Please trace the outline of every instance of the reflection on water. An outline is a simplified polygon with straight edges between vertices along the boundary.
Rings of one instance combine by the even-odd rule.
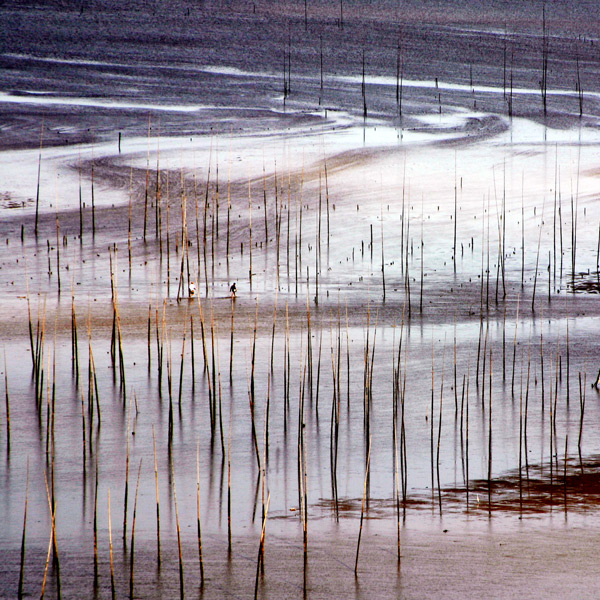
[[[270,41],[272,54],[256,66],[234,49],[226,65],[215,59],[168,61],[169,52],[144,41],[117,60],[111,51],[53,56],[19,46],[1,59],[22,69],[24,80],[4,72],[0,109],[7,114],[5,143],[22,149],[0,153],[3,253],[0,258],[3,407],[0,413],[0,541],[7,554],[0,595],[17,595],[24,516],[27,507],[24,592],[39,593],[50,546],[48,596],[109,595],[111,538],[117,596],[162,597],[182,593],[180,572],[189,595],[246,597],[256,589],[265,597],[297,596],[395,596],[409,588],[419,597],[439,597],[435,574],[414,579],[417,562],[446,546],[435,537],[441,528],[495,527],[509,537],[519,516],[549,529],[557,513],[583,524],[597,512],[598,391],[590,387],[599,369],[594,335],[600,316],[595,297],[598,270],[597,131],[591,125],[597,92],[585,77],[586,118],[574,121],[573,92],[554,82],[552,112],[543,119],[538,99],[525,98],[513,117],[506,114],[507,74],[497,30],[467,86],[465,64],[444,58],[448,71],[439,80],[435,61],[425,60],[419,77],[410,70],[393,78],[379,36],[373,42],[372,71],[363,76],[350,54],[320,80],[311,39],[290,41],[277,30]],[[532,96],[537,47],[527,46],[514,96]],[[234,39],[254,22],[245,12],[233,17],[218,12]],[[429,58],[437,51],[418,38],[413,21],[405,48]],[[467,544],[460,556],[481,577],[489,564]],[[466,52],[465,30],[439,27],[440,44],[451,40]],[[366,516],[359,577],[354,579],[356,540],[361,515]],[[398,579],[396,531],[409,538]],[[263,525],[267,528],[264,574],[256,560]],[[329,36],[342,36],[342,23],[316,21]],[[200,590],[198,531],[207,580]],[[554,43],[572,57],[570,42],[557,34]],[[359,53],[364,43],[345,38],[342,46]],[[191,280],[196,282],[200,299],[186,298]],[[15,134],[15,109],[28,127]],[[549,553],[538,530],[532,546]],[[354,8],[349,7],[347,27],[356,32]],[[76,84],[71,69],[90,71]],[[214,43],[224,32],[217,28],[206,34]],[[239,292],[233,301],[227,292],[234,281]],[[571,62],[565,61],[562,74],[573,75]],[[201,109],[202,124],[188,121]]]

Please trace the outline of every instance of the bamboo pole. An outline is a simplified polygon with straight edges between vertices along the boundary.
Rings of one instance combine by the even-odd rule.
[[[199,563],[201,582],[201,588],[203,588],[205,582],[204,567],[202,545],[201,525],[200,510],[200,457],[199,440],[197,446],[196,466],[197,468],[197,493],[196,497],[197,503],[197,527],[198,543]]]
[[[131,402],[130,404],[129,411],[127,420],[126,441],[126,462],[125,479],[124,500],[123,523],[123,541],[126,545],[127,525],[127,512],[128,504],[129,482],[128,483],[130,457],[129,452],[129,430],[130,424]]]
[[[261,534],[258,552],[256,575],[255,581],[254,598],[256,600],[258,596],[258,591],[260,568],[264,561],[264,544],[266,527],[268,511],[270,502],[270,492],[269,492],[266,503],[263,519]]]
[[[371,451],[371,438],[369,438],[369,442],[366,466],[361,509],[361,514],[359,531],[354,571],[355,577],[359,576],[358,575],[358,566],[360,545],[362,533],[363,525],[365,502],[370,461]]]
[[[182,553],[181,536],[179,516],[174,471],[174,467],[171,459],[171,471],[173,490],[175,510],[176,520],[176,525],[178,549],[179,569],[180,595],[180,599],[183,600],[185,595],[184,590],[184,574]]]
[[[140,459],[134,503],[132,522],[131,542],[130,561],[130,569],[129,592],[129,596],[130,600],[133,600],[134,596],[134,571],[135,549],[135,531],[137,508],[137,504],[142,463],[142,459]]]
[[[231,445],[232,423],[232,406],[230,403],[229,424],[228,449],[227,455],[228,461],[228,482],[227,505],[228,529],[228,556],[231,556],[232,546],[231,523]]]
[[[108,523],[109,541],[110,561],[111,583],[111,596],[112,600],[116,599],[115,581],[114,570],[113,547],[112,534],[111,515],[110,492],[110,487],[108,490]]]
[[[156,520],[157,542],[157,565],[160,570],[161,564],[161,548],[160,525],[160,509],[159,486],[158,477],[157,458],[156,443],[155,430],[154,425],[152,427],[154,462],[155,485],[156,501]]]
[[[6,350],[4,356],[4,372],[5,394],[6,420],[7,444],[7,454],[10,455],[11,445],[11,433],[10,410],[9,390],[8,385],[8,376],[6,358]]]
[[[93,536],[94,558],[94,589],[96,589],[98,585],[98,536],[97,513],[98,489],[98,460],[96,456],[95,472],[94,495],[93,527]]]
[[[44,470],[44,475],[45,481],[47,498],[50,511],[51,521],[51,529],[49,542],[47,554],[41,591],[40,596],[40,600],[43,600],[44,597],[48,571],[54,536],[55,520],[55,514],[53,504],[50,497],[49,487],[46,473]]]
[[[43,118],[40,131],[40,144],[38,158],[37,183],[36,198],[35,221],[34,231],[37,242],[38,230],[39,206],[40,194],[40,186],[41,164],[43,144],[44,122]]]
[[[24,586],[25,551],[26,547],[26,530],[27,522],[28,502],[29,480],[29,455],[27,459],[26,482],[26,488],[24,512],[20,556],[20,566],[18,590],[18,599],[21,600],[24,596],[23,590]]]

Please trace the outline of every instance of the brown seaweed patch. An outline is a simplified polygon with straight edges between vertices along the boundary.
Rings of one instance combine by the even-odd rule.
[[[321,498],[311,506],[321,517],[336,516],[347,518],[359,518],[361,513],[362,497],[355,498],[340,498],[336,501],[331,498]],[[378,519],[389,518],[397,509],[396,498],[371,498],[366,501],[364,517],[368,519]],[[430,505],[430,501],[416,495],[407,497],[405,501],[400,500],[400,510],[425,508]]]
[[[32,199],[28,199],[27,201],[20,201],[14,198],[13,193],[9,191],[0,192],[0,207],[8,209],[22,208],[26,203],[28,204],[32,203]]]
[[[600,509],[600,457],[590,457],[584,461],[578,458],[556,461],[552,464],[532,465],[513,471],[489,481],[485,479],[471,480],[468,486],[468,496],[466,486],[445,487],[440,490],[415,491],[397,503],[395,498],[369,498],[365,507],[365,518],[374,519],[392,518],[398,508],[404,513],[410,510],[416,511],[441,506],[442,512],[458,513],[467,511],[485,515],[492,513],[544,514],[555,510],[585,512]],[[341,499],[321,498],[311,505],[311,518],[360,518],[362,497]],[[279,518],[297,517],[297,512],[292,508],[288,514],[282,514]]]
[[[584,461],[577,459],[570,459],[556,463],[532,466],[511,472],[503,477],[489,480],[475,480],[469,483],[469,510],[487,512],[494,511],[539,514],[552,511],[557,508],[582,512],[598,509],[600,505],[600,458],[591,458]],[[449,509],[461,506],[466,510],[466,487],[444,489],[442,497]]]
[[[567,282],[567,290],[573,293],[591,293],[596,294],[600,293],[600,271],[588,271],[574,274]]]

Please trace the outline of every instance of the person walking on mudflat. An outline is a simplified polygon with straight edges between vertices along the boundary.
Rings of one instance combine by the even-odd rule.
[[[236,298],[237,290],[236,283],[234,282],[230,287],[229,289],[230,293],[232,299]]]

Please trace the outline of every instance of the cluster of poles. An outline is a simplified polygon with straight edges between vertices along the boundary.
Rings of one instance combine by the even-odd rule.
[[[379,314],[374,320],[368,303],[361,348],[352,340],[348,308],[319,301],[319,284],[332,236],[327,160],[322,162],[317,198],[305,199],[304,170],[299,177],[276,175],[248,182],[247,207],[239,201],[242,186],[228,180],[223,201],[217,160],[210,164],[202,191],[195,176],[190,184],[183,171],[174,185],[169,169],[161,171],[158,151],[156,173],[151,173],[148,159],[141,203],[134,202],[133,173],[131,168],[127,231],[129,277],[135,272],[138,247],[153,248],[167,297],[149,304],[147,322],[147,369],[161,403],[167,396],[169,470],[175,508],[181,597],[185,594],[183,548],[173,462],[177,416],[182,419],[186,387],[185,360],[190,357],[191,395],[208,406],[211,448],[219,448],[227,471],[228,551],[232,553],[231,449],[233,410],[224,408],[224,380],[228,379],[230,392],[239,384],[242,356],[236,349],[240,334],[250,341],[247,364],[248,432],[256,462],[257,490],[262,490],[261,532],[256,566],[255,597],[265,570],[266,527],[271,495],[268,483],[271,411],[281,410],[283,436],[297,426],[297,493],[303,545],[305,591],[307,582],[311,440],[307,428],[307,414],[319,419],[320,409],[328,401],[331,487],[335,519],[339,518],[338,463],[344,394],[348,414],[360,395],[364,444],[364,480],[354,572],[358,574],[363,523],[369,509],[371,460],[377,453],[377,431],[373,431],[374,415],[380,408],[382,352],[377,345]],[[487,417],[487,506],[490,516],[494,507],[493,434],[492,401],[501,361],[502,385],[510,381],[510,398],[519,402],[519,501],[522,509],[528,488],[528,442],[532,380],[541,382],[541,420],[549,419],[550,480],[558,480],[562,468],[565,509],[567,505],[568,437],[565,433],[563,464],[559,465],[559,434],[556,421],[561,399],[570,405],[572,372],[568,320],[565,345],[544,346],[543,326],[537,341],[530,335],[525,354],[518,335],[520,299],[517,303],[512,349],[506,339],[508,294],[512,283],[507,272],[506,205],[504,197],[497,212],[498,256],[493,265],[490,199],[482,205],[481,267],[476,362],[460,373],[455,332],[453,385],[455,413],[459,427],[466,507],[471,507],[469,465],[469,388],[474,383],[481,416]],[[130,487],[129,423],[132,411],[139,412],[135,392],[127,390],[127,311],[123,314],[118,288],[118,244],[109,247],[111,325],[109,349],[113,392],[106,392],[94,358],[91,310],[87,326],[87,374],[81,359],[75,293],[71,289],[71,373],[81,411],[82,472],[86,479],[90,468],[94,478],[94,582],[99,580],[98,536],[99,438],[107,395],[115,395],[128,413],[123,502],[123,545],[129,548],[129,597],[135,596],[135,528],[143,461],[138,463],[134,492]],[[391,418],[394,505],[396,510],[398,565],[401,560],[401,523],[409,502],[408,489],[410,424],[407,415],[410,363],[408,331],[417,308],[410,287],[417,284],[409,268],[419,261],[419,315],[425,313],[423,208],[416,257],[409,202],[403,185],[397,245],[403,291],[402,319],[399,340],[392,353]],[[36,318],[27,292],[28,327],[35,406],[39,429],[45,433],[45,474],[51,529],[41,596],[52,563],[60,597],[61,577],[55,515],[60,508],[55,486],[57,403],[57,351],[58,337],[48,344],[46,299],[39,302]],[[265,317],[271,340],[267,358],[259,356],[267,337],[261,333],[264,312],[256,301],[254,319],[240,325],[237,300],[230,299],[226,310],[215,308],[214,290],[219,284],[219,259],[224,245],[227,268],[236,243],[241,257],[247,256],[249,288],[256,279],[252,255],[272,251],[276,256],[275,290],[283,291],[280,274],[286,273],[288,292],[307,301],[293,301],[293,322],[287,300],[283,326],[276,295],[271,325]],[[428,406],[432,503],[443,510],[443,483],[440,470],[445,390],[445,355],[439,377],[432,346],[431,397]],[[548,254],[548,303],[552,304],[551,281],[563,281],[563,200],[557,191],[554,202],[553,249]],[[70,266],[60,259],[60,249],[67,246],[57,215],[54,266],[51,245],[47,239],[48,277],[55,277],[57,296],[61,294],[61,275]],[[197,535],[200,587],[205,583],[201,520],[200,451],[197,455]],[[531,297],[532,319],[545,304],[537,291],[544,212],[542,208]],[[153,431],[154,480],[156,491],[157,565],[161,565],[161,515],[156,438]],[[587,372],[578,372],[580,418],[578,436],[580,467],[584,469],[581,448],[586,400]],[[571,199],[571,273],[575,277],[578,214],[577,199]],[[181,330],[181,339],[175,341],[173,323],[169,322],[171,277],[177,282],[176,321]],[[110,500],[110,489],[107,494],[111,594],[116,597]],[[260,366],[268,365],[262,443],[260,436]],[[26,491],[18,597],[23,597],[28,495]],[[455,272],[459,254],[457,185],[454,199],[452,260]],[[5,364],[6,446],[11,453],[11,427],[8,371]],[[385,307],[386,287],[383,209],[381,213],[381,291]],[[521,291],[525,293],[525,246],[524,209],[521,205]],[[192,279],[203,282],[206,299],[187,300],[186,292]],[[91,244],[101,234],[103,214],[92,205]],[[361,239],[361,253],[374,261],[376,240],[370,223],[366,247]],[[498,307],[503,307],[501,344],[490,339],[490,322],[498,322]],[[227,376],[222,377],[220,348],[229,333]],[[35,239],[50,222],[36,213]],[[313,209],[314,246],[305,222]],[[264,225],[252,223],[252,213],[263,209]],[[298,385],[297,420],[293,413],[293,383]],[[322,339],[328,330],[322,316],[329,310],[329,349]],[[306,247],[316,256],[312,281]],[[85,212],[81,203],[79,229],[83,233]],[[262,186],[262,197],[257,202],[255,187]],[[246,215],[236,223],[233,217],[237,211]],[[151,209],[154,213],[154,237],[151,233]],[[361,354],[360,370],[352,357]],[[467,244],[474,253],[474,238]],[[202,358],[195,358],[199,344]],[[600,256],[600,229],[597,260]]]

